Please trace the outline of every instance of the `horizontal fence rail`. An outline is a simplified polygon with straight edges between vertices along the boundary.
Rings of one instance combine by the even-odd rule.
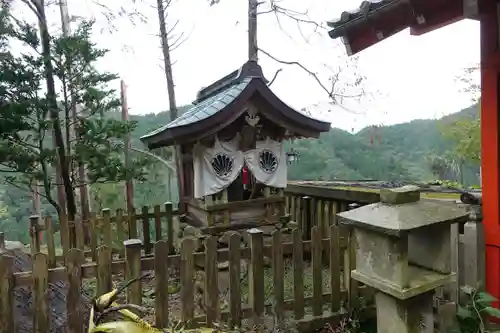
[[[169,253],[174,253],[174,236],[173,223],[174,217],[178,216],[178,210],[174,210],[172,203],[166,203],[162,206],[158,205],[154,206],[152,210],[146,206],[139,210],[134,210],[126,213],[120,209],[116,210],[115,215],[111,216],[111,210],[103,209],[100,216],[93,214],[89,220],[77,221],[66,221],[64,217],[60,219],[58,227],[60,237],[59,244],[63,254],[57,254],[58,247],[55,236],[55,230],[52,217],[48,216],[43,218],[35,215],[30,218],[31,248],[32,255],[41,251],[43,247],[47,254],[50,267],[54,267],[59,263],[63,262],[70,248],[74,247],[83,251],[85,256],[91,258],[95,262],[97,258],[97,247],[105,245],[112,249],[112,253],[117,255],[122,259],[125,254],[123,240],[141,238],[143,243],[142,247],[146,255],[152,254],[154,242],[166,239],[169,246]]]

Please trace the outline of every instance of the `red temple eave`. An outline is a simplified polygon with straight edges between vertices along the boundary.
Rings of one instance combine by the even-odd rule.
[[[418,5],[412,4],[408,1],[395,1],[381,9],[357,18],[351,22],[340,25],[330,32],[330,36],[333,38],[341,37],[344,44],[349,55],[353,55],[409,27],[411,35],[421,35],[461,20],[465,18],[464,11],[464,2],[472,0],[433,0],[428,2],[420,1]]]

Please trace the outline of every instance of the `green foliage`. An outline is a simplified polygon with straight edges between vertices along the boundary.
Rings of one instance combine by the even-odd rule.
[[[468,117],[446,124],[442,126],[442,134],[444,138],[450,141],[453,145],[451,151],[452,155],[459,159],[478,165],[480,164],[481,154],[481,143],[480,120],[479,114],[476,110],[477,114],[473,117]]]
[[[499,302],[496,298],[485,292],[481,292],[474,288],[466,286],[461,288],[461,290],[467,298],[466,304],[462,306],[458,306],[457,317],[457,327],[453,328],[449,333],[499,333],[500,330],[488,330],[486,323],[486,318],[489,317],[500,318],[500,310],[492,306],[492,302]]]
[[[457,161],[452,155],[448,153],[449,154],[436,155],[438,154],[430,154],[426,156],[426,160],[431,171],[435,177],[435,178],[444,180],[449,179],[455,179],[461,176],[461,171],[462,163]]]
[[[459,189],[464,187],[462,184],[456,181],[448,180],[437,180],[433,182],[433,183],[437,185],[441,185],[442,187],[446,187],[450,188]]]
[[[476,164],[465,161],[461,161],[449,153],[453,148],[453,143],[442,136],[442,123],[452,123],[458,120],[469,117],[476,110],[475,106],[452,115],[444,117],[439,120],[415,120],[407,123],[390,126],[368,127],[355,134],[334,128],[327,133],[322,134],[318,140],[299,140],[291,145],[300,155],[299,163],[290,165],[288,172],[288,178],[295,180],[354,180],[371,179],[391,181],[405,180],[410,181],[427,181],[435,179],[457,181],[467,186],[479,184],[479,169]],[[434,155],[444,162],[444,168],[437,170],[430,161]]]
[[[115,90],[109,88],[110,83],[118,78],[115,74],[99,71],[95,64],[106,55],[107,50],[98,48],[91,40],[93,21],[81,21],[70,37],[57,36],[50,39],[50,55],[57,88],[59,118],[48,117],[50,109],[43,87],[46,79],[43,59],[36,27],[13,18],[6,4],[0,12],[0,51],[2,58],[0,65],[0,95],[2,99],[0,105],[0,172],[8,183],[27,189],[35,179],[43,184],[44,195],[54,206],[58,206],[52,198],[56,182],[53,167],[57,162],[57,155],[49,132],[56,122],[64,129],[64,150],[68,165],[61,166],[71,171],[71,186],[73,190],[88,180],[90,184],[101,183],[114,183],[130,179],[145,180],[145,166],[150,162],[143,156],[137,156],[132,159],[130,166],[126,167],[123,158],[123,144],[125,137],[137,127],[137,121],[124,121],[107,115],[116,112],[121,104]],[[77,169],[78,165],[84,165],[87,173],[87,180],[78,178]],[[23,45],[23,52],[16,52],[11,45],[17,43]],[[70,133],[70,128],[76,128],[74,135]],[[71,112],[76,108],[75,117]]]

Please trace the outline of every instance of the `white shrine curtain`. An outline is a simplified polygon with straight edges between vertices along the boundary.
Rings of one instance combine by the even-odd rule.
[[[268,138],[264,141],[256,141],[256,149],[250,150],[244,153],[245,163],[254,176],[257,181],[271,187],[281,188],[285,188],[287,184],[287,171],[286,154],[282,143]]]
[[[256,142],[256,148],[243,153],[239,149],[240,136],[238,134],[233,140],[226,142],[220,142],[216,137],[213,148],[206,147],[199,144],[195,145],[193,152],[194,184],[194,194],[195,198],[200,198],[217,193],[228,187],[231,183],[235,181],[245,163],[254,176],[257,181],[271,187],[281,188],[285,188],[287,184],[287,171],[286,154],[282,143],[269,139]]]
[[[238,134],[233,140],[226,142],[220,142],[216,137],[213,148],[205,147],[199,144],[195,145],[193,152],[194,190],[194,194],[195,198],[201,198],[207,195],[211,195],[219,192],[228,187],[238,176],[242,168],[244,161],[243,153],[238,150],[240,138]]]

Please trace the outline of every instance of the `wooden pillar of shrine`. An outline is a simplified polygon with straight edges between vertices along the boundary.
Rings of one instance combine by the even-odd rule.
[[[499,102],[500,57],[499,38],[499,8],[496,0],[481,0],[480,4],[481,58],[481,85],[482,89],[481,110],[482,172],[482,190],[485,237],[486,241],[486,290],[496,297],[500,297],[500,179],[499,175],[500,169],[500,161]]]

